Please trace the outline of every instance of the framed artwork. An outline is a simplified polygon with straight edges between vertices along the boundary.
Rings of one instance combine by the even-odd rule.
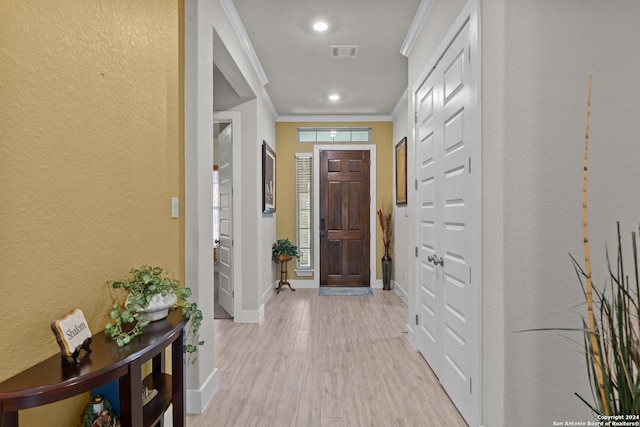
[[[275,174],[276,166],[276,156],[274,152],[265,141],[263,141],[262,148],[262,184],[263,196],[262,207],[263,213],[272,213],[276,211],[276,178]]]
[[[407,205],[407,138],[405,137],[395,146],[396,172],[396,205],[400,206]]]

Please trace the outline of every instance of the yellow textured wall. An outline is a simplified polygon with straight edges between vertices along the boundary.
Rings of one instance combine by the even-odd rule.
[[[377,184],[377,191],[376,195],[378,208],[383,200],[391,201],[394,168],[393,159],[393,122],[387,122],[320,123],[306,122],[277,122],[276,127],[277,183],[276,232],[277,238],[288,238],[295,244],[297,238],[296,231],[296,202],[295,187],[296,183],[295,166],[295,153],[304,152],[314,152],[314,143],[297,143],[297,128],[302,127],[372,127],[372,144],[376,144]],[[383,251],[378,220],[371,227],[376,227],[377,236],[376,243],[376,259],[381,259]],[[377,262],[376,279],[382,279],[381,265]],[[311,280],[311,277],[298,277],[294,272],[292,278],[298,280]],[[340,144],[335,144],[336,149],[340,149]],[[317,267],[315,274],[319,274]]]
[[[170,218],[170,196],[178,196],[184,205],[181,44],[182,38],[182,2],[171,0],[0,0],[0,259],[2,307],[0,314],[0,382],[59,351],[49,323],[77,307],[83,310],[93,333],[102,331],[110,301],[105,281],[123,277],[132,266],[147,262],[164,266],[184,278],[184,220]],[[76,426],[87,396],[20,413],[22,425]]]

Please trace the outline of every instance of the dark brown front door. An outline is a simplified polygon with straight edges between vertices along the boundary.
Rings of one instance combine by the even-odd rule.
[[[369,259],[370,243],[370,220],[369,151],[331,151],[322,150],[320,154],[320,286],[370,286],[370,264]]]

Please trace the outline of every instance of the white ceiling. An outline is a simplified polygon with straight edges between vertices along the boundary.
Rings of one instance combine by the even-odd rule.
[[[389,116],[407,88],[407,58],[399,53],[421,0],[232,0],[268,80],[265,89],[280,116],[325,116],[346,115]],[[360,48],[356,58],[339,59],[331,58],[331,45],[356,45]],[[315,33],[311,27],[316,18],[325,20],[331,27],[324,33]],[[237,86],[228,78],[219,86],[228,91]],[[339,93],[342,99],[334,103],[328,100],[329,93]],[[235,102],[246,98],[240,93]]]

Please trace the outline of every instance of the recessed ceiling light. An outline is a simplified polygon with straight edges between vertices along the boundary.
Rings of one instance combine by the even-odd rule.
[[[322,21],[318,21],[313,24],[313,29],[318,32],[323,32],[327,30],[328,28],[329,27],[327,23]]]
[[[334,101],[338,101],[340,99],[340,95],[336,94],[330,94],[328,98],[330,99],[328,100]]]

